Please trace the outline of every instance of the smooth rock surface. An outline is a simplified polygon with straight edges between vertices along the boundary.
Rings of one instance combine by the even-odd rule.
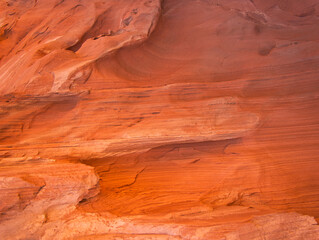
[[[279,239],[319,239],[319,161],[319,2],[315,0],[298,1],[294,0],[97,0],[88,1],[66,0],[9,0],[0,2],[0,239],[216,239],[220,240]]]

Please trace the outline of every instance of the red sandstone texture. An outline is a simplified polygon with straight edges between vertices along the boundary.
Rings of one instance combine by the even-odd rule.
[[[107,239],[276,240],[319,239],[319,157],[319,0],[313,0],[89,0],[9,0],[0,2],[0,239]]]

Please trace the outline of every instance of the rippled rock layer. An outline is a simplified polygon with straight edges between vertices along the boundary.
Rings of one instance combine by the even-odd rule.
[[[95,0],[89,1],[67,0],[9,0],[0,2],[0,239],[209,239],[224,240],[305,239],[314,240],[319,239],[319,156],[319,2],[315,0],[182,0]]]

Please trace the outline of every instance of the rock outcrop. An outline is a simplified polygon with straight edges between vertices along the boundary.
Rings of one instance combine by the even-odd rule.
[[[217,239],[221,240],[254,239],[319,239],[319,228],[316,221],[319,217],[319,68],[319,1],[273,0],[269,1],[253,0],[95,0],[89,1],[67,0],[8,0],[0,2],[0,239]]]

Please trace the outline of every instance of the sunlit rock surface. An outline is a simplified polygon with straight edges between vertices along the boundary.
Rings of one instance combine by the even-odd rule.
[[[319,161],[319,2],[315,0],[162,0],[93,0],[88,1],[66,0],[9,0],[0,2],[0,239],[209,239],[224,240],[305,239],[314,240],[319,239]]]

